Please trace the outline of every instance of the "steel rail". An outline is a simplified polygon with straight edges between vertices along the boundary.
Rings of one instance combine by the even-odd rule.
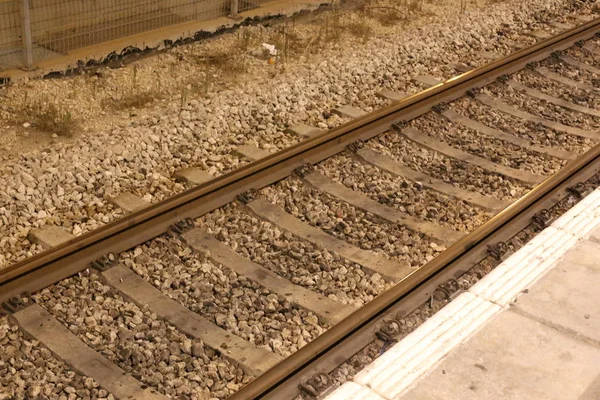
[[[87,268],[91,262],[111,252],[116,253],[127,250],[164,233],[171,225],[184,218],[201,216],[234,200],[236,196],[250,189],[258,189],[288,176],[298,167],[307,163],[313,164],[344,150],[347,145],[358,140],[365,140],[389,130],[392,123],[414,118],[430,110],[434,105],[460,97],[469,89],[486,85],[500,76],[523,68],[527,63],[545,58],[552,52],[570,47],[577,41],[591,37],[600,27],[600,18],[592,21],[487,65],[465,73],[457,77],[377,111],[286,149],[142,210],[122,218],[56,247],[14,264],[0,271],[0,303],[23,293],[36,291]]]
[[[469,251],[482,245],[489,238],[520,218],[530,216],[527,211],[539,202],[588,168],[598,171],[600,158],[600,143],[543,182],[517,201],[443,252],[431,261],[355,312],[230,397],[229,400],[244,400],[261,398],[279,400],[289,398],[290,385],[297,387],[300,382],[298,375],[306,376],[308,370],[314,375],[322,371],[318,368],[310,368],[330,354],[340,357],[340,352],[335,349],[362,329],[377,320],[391,308],[441,274],[451,265],[467,255]],[[544,54],[543,59],[550,52],[556,51],[563,41],[574,43],[581,39],[571,40],[583,34],[591,36],[598,31],[599,20],[599,19],[564,33],[560,41],[556,41],[552,38],[530,48],[521,51],[508,58],[507,65],[499,65],[495,68],[503,68],[503,75],[513,71],[516,63],[522,67],[523,57],[535,57],[535,53]],[[457,82],[469,73],[457,77]],[[486,81],[486,77],[475,77]],[[433,95],[439,98],[442,93]],[[344,354],[349,358],[350,354]]]
[[[438,286],[451,279],[457,279],[475,265],[487,256],[488,245],[508,240],[530,224],[533,216],[542,209],[551,207],[567,196],[570,188],[589,179],[600,172],[600,143],[587,152],[579,159],[544,182],[486,223],[443,252],[434,259],[358,310],[295,353],[228,398],[228,400],[257,399],[279,400],[292,399],[301,393],[299,386],[307,378],[332,371],[375,339],[375,333],[386,318],[407,315],[429,300]]]

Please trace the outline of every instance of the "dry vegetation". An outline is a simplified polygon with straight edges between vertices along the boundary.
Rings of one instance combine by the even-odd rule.
[[[272,75],[288,71],[290,66],[303,63],[322,55],[326,56],[329,49],[345,45],[352,45],[352,41],[367,42],[374,36],[387,35],[429,16],[443,7],[443,0],[355,0],[332,6],[330,10],[313,14],[309,20],[296,24],[294,19],[285,20],[268,27],[260,26],[241,27],[232,34],[220,36],[215,39],[176,48],[154,56],[154,62],[139,61],[118,70],[101,69],[90,75],[70,78],[71,88],[68,79],[47,86],[60,87],[60,94],[50,90],[51,99],[45,94],[31,94],[38,99],[23,99],[23,92],[0,91],[0,102],[8,105],[0,108],[0,119],[10,124],[20,125],[27,123],[38,129],[60,135],[69,135],[99,115],[109,115],[124,111],[130,116],[140,109],[151,106],[154,102],[162,100],[180,103],[183,108],[191,98],[204,96],[217,88],[226,88],[265,72]],[[277,49],[277,56],[271,56],[262,46],[262,42],[273,44]],[[461,12],[473,1],[497,2],[502,0],[461,0]]]
[[[120,93],[114,94],[116,95],[103,98],[101,102],[102,109],[120,110],[132,108],[140,108],[161,97],[161,93],[160,86],[157,84],[156,86],[140,88],[138,80],[138,67],[133,65],[133,72],[130,84]]]
[[[60,136],[71,136],[80,124],[74,117],[71,111],[63,107],[48,97],[27,101],[27,99],[19,109],[15,111],[11,122],[18,124],[29,124],[38,129],[52,134],[56,134]]]

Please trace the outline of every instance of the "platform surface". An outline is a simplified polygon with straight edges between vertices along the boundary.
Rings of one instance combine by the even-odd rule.
[[[518,298],[509,309],[503,311],[469,340],[456,347],[438,366],[403,395],[399,396],[398,400],[442,399],[505,400],[596,400],[600,399],[600,289],[600,244],[586,239],[573,247],[553,269]]]

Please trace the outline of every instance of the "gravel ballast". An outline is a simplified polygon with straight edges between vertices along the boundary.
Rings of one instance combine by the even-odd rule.
[[[35,340],[29,339],[17,326],[12,324],[6,316],[0,315],[0,399],[5,400],[45,399],[60,400],[88,399],[107,400],[114,400],[113,396],[104,389],[100,387],[94,379],[83,376],[72,370],[62,361],[57,359],[50,350]]]
[[[592,140],[569,134],[549,128],[543,125],[509,115],[509,114],[498,111],[479,102],[474,102],[464,98],[453,103],[453,107],[461,114],[486,125],[521,138],[529,140],[534,144],[539,145],[553,147],[576,153],[582,153],[589,149],[593,144]]]
[[[51,313],[86,344],[117,365],[139,381],[170,397],[178,399],[204,399],[209,395],[221,399],[228,397],[250,379],[243,371],[222,358],[212,350],[204,346],[201,341],[190,339],[149,311],[145,310],[115,294],[112,288],[102,283],[98,276],[93,272],[88,276],[83,275],[67,279],[34,295],[33,300]]]
[[[564,53],[583,63],[587,64],[596,68],[600,68],[600,61],[598,58],[598,56],[578,47],[573,47],[575,48],[570,48],[564,51]]]
[[[423,133],[451,146],[486,159],[498,164],[512,168],[526,170],[539,175],[547,175],[555,172],[561,168],[565,162],[507,142],[487,136],[471,129],[447,121],[441,116],[434,113],[429,113],[422,117],[411,121],[411,125]]]
[[[431,221],[458,231],[469,232],[486,220],[486,213],[470,205],[423,187],[405,178],[393,175],[370,164],[359,161],[346,156],[341,155],[329,159],[318,165],[318,169],[325,175],[355,191],[361,192],[374,200],[398,210],[420,220]]]
[[[129,190],[153,203],[181,191],[186,187],[170,179],[175,170],[189,166],[202,168],[215,175],[230,171],[244,161],[229,153],[237,146],[249,142],[271,152],[296,143],[299,139],[283,132],[291,125],[301,122],[324,129],[339,125],[343,120],[329,111],[336,106],[347,104],[370,111],[387,103],[375,94],[383,88],[413,92],[419,88],[409,81],[412,76],[426,74],[447,78],[455,73],[449,65],[454,62],[482,63],[477,53],[484,50],[508,53],[504,37],[512,39],[532,29],[539,29],[549,20],[561,21],[567,12],[589,13],[590,5],[563,0],[536,0],[517,8],[510,2],[478,3],[462,14],[458,3],[440,5],[423,1],[423,10],[406,11],[391,27],[383,26],[380,17],[351,12],[325,13],[307,24],[295,24],[293,34],[304,40],[301,53],[285,65],[271,66],[253,53],[260,40],[277,39],[281,27],[244,28],[240,33],[223,35],[214,40],[178,47],[119,69],[101,68],[93,74],[50,80],[35,80],[0,89],[0,117],[6,120],[0,182],[0,237],[7,249],[0,258],[0,268],[41,251],[26,239],[29,230],[50,223],[58,223],[77,236],[123,215],[109,204],[110,197]],[[79,119],[72,137],[51,138],[49,133],[40,132],[33,118],[36,110],[30,105],[55,103],[65,112]],[[341,35],[304,52],[306,45],[325,20],[329,20],[340,17]],[[232,76],[230,63],[206,65],[206,60],[227,59],[229,52],[245,62],[248,67]],[[21,110],[32,110],[17,125],[12,122]],[[356,26],[371,26],[371,30],[357,36]],[[70,210],[62,204],[79,203],[79,210]],[[247,29],[251,47],[243,48]],[[139,102],[149,95],[150,103]]]
[[[541,63],[553,72],[560,74],[570,79],[578,81],[587,85],[593,88],[599,88],[600,86],[598,82],[600,76],[589,71],[577,68],[570,65],[566,63],[559,59],[552,62],[544,61]]]
[[[328,250],[322,249],[279,228],[268,222],[262,220],[250,212],[239,210],[239,206],[234,203],[207,215],[198,220],[199,225],[240,254],[265,267],[298,285],[305,287],[337,301],[358,307],[373,299],[378,294],[391,286],[379,274],[371,274],[359,265],[342,258]]]
[[[421,147],[393,131],[391,131],[371,140],[367,145],[412,169],[426,174],[451,184],[455,184],[464,189],[505,200],[515,200],[527,192],[528,188],[501,175],[489,172],[480,168]]]
[[[592,132],[600,130],[600,117],[595,116],[572,110],[563,107],[544,100],[538,99],[515,90],[508,86],[499,84],[492,84],[484,88],[482,92],[490,94],[499,99],[521,110],[546,119],[552,121],[558,122],[564,125],[570,126],[586,130]]]
[[[233,151],[240,145],[250,144],[272,153],[298,143],[302,139],[285,131],[297,122],[328,130],[348,121],[331,110],[346,104],[368,112],[390,103],[376,95],[383,88],[414,94],[420,87],[410,80],[415,74],[449,78],[457,74],[451,65],[459,61],[474,67],[488,62],[479,52],[511,53],[505,39],[534,42],[523,33],[548,28],[545,22],[562,21],[567,12],[590,13],[590,3],[568,0],[532,0],[524,5],[516,1],[474,0],[463,13],[458,11],[465,0],[420,0],[420,8],[402,10],[392,27],[384,25],[379,8],[397,5],[386,0],[374,0],[372,10],[334,10],[311,15],[306,23],[275,21],[268,27],[249,27],[205,41],[178,47],[118,68],[102,67],[93,72],[61,79],[31,80],[0,89],[0,125],[5,131],[0,140],[0,270],[43,249],[27,240],[32,229],[53,223],[78,236],[121,218],[125,214],[110,202],[111,198],[128,191],[153,204],[192,187],[172,178],[182,168],[195,167],[217,177],[250,162]],[[124,298],[94,272],[83,272],[31,296],[86,344],[147,386],[173,399],[224,400],[250,381],[251,377],[201,341],[190,338],[149,310]],[[316,316],[190,248],[182,239],[163,235],[120,255],[119,261],[174,300],[238,337],[284,357],[298,350],[330,328]],[[237,201],[194,220],[197,225],[241,255],[298,285],[347,305],[361,307],[394,284],[364,267],[263,220]],[[300,220],[354,246],[414,267],[422,266],[444,249],[441,245],[398,224],[390,223],[319,191],[297,175],[256,193]],[[315,169],[343,185],[408,216],[467,233],[492,217],[490,213],[374,167],[348,151],[317,165]],[[98,383],[73,371],[36,341],[30,340],[5,317],[0,315],[0,398],[113,399]],[[531,190],[530,186],[423,148],[391,131],[364,144],[402,164],[457,187],[512,202]],[[546,175],[560,168],[560,161],[460,128],[432,114],[411,124],[437,140],[508,166]],[[508,116],[465,98],[451,105],[461,113],[504,132],[579,154],[594,143]],[[599,119],[531,100],[496,83],[489,92],[532,113],[553,113],[562,122],[594,131],[600,127]],[[283,57],[272,66],[257,51],[262,42],[279,43],[283,30],[301,51],[283,64]],[[53,104],[75,120],[69,133],[42,129],[35,109]],[[597,86],[599,77],[552,61],[551,71]],[[430,316],[427,312],[403,320],[402,332],[407,332]],[[588,106],[598,108],[598,94],[572,93]],[[340,27],[339,37],[321,38],[327,23]],[[544,84],[525,71],[516,78],[529,85]],[[548,90],[569,97],[554,84]]]
[[[192,251],[188,245],[175,238],[162,237],[121,255],[124,263],[163,292],[189,309],[203,316],[222,328],[248,341],[284,356],[291,354],[315,338],[325,330],[326,326],[320,325],[317,317],[313,314],[297,307],[279,296],[270,292],[256,283],[224,267],[217,266],[199,254]]]
[[[400,225],[387,222],[378,217],[354,207],[345,202],[324,193],[298,178],[291,177],[271,187],[263,189],[261,193],[270,201],[301,220],[334,236],[365,250],[371,250],[382,253],[391,258],[401,261],[405,261],[414,267],[418,267],[431,260],[437,254],[444,249],[443,245],[435,243],[422,235],[411,231]]]
[[[593,109],[600,109],[600,92],[595,92],[592,90],[584,90],[548,79],[542,77],[536,74],[526,71],[528,72],[521,72],[515,75],[516,79],[526,86],[533,88],[548,95],[562,99],[571,103],[586,107]]]

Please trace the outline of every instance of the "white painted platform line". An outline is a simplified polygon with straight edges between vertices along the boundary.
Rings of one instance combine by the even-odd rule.
[[[575,236],[551,226],[547,228],[511,256],[473,286],[469,291],[478,296],[501,306],[506,307],[525,289],[535,282],[553,267],[568,250],[580,240]]]
[[[465,340],[482,327],[488,319],[501,310],[499,306],[477,297],[466,291],[441,310],[417,329],[389,350],[358,374],[353,380],[357,383],[370,388],[385,399],[391,399],[401,394],[424,373],[435,365],[456,346]]]
[[[326,400],[386,400],[368,388],[357,384],[355,382],[349,381],[344,384],[338,388],[333,392],[327,396]]]
[[[554,227],[570,233],[581,238],[586,238],[596,227],[600,225],[600,188],[598,188],[583,199],[570,210],[555,221],[552,225]]]
[[[387,400],[392,400],[402,395],[456,347],[465,341],[490,321],[494,315],[509,307],[511,302],[523,291],[552,269],[567,252],[581,240],[587,237],[594,228],[600,226],[600,187],[572,208],[556,221],[497,267],[489,274],[477,283],[467,292],[462,294],[355,376],[354,382],[345,384],[326,398],[326,400],[363,399],[360,395],[371,396],[376,395]],[[377,397],[364,397],[365,400],[377,399]]]

